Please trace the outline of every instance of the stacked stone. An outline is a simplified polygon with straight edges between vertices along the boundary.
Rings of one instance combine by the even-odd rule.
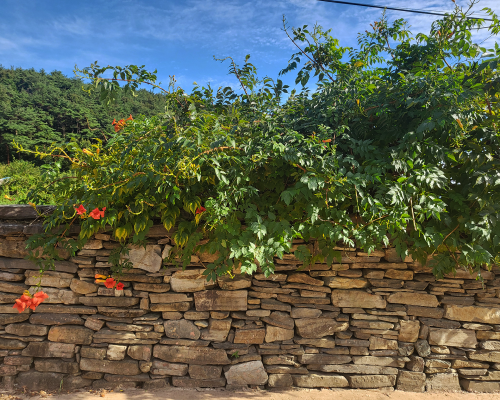
[[[348,388],[379,388],[421,392],[435,390],[500,391],[500,280],[495,278],[495,272],[482,271],[483,283],[464,270],[437,282],[429,269],[410,259],[400,260],[392,248],[367,254],[355,249],[338,248],[342,253],[341,263],[330,265],[318,263],[302,271],[300,262],[291,253],[276,261],[276,274],[267,277],[263,274],[226,276],[208,282],[203,274],[203,265],[214,260],[216,255],[194,254],[187,270],[163,265],[172,247],[168,233],[160,226],[152,227],[146,248],[132,247],[128,256],[134,267],[119,279],[126,286],[121,292],[93,282],[95,274],[110,274],[109,254],[117,245],[107,233],[97,234],[72,258],[61,252],[66,261],[56,262],[54,271],[46,272],[41,281],[42,289],[51,296],[34,311],[27,310],[20,314],[11,306],[24,290],[33,290],[39,279],[36,265],[26,260],[25,239],[41,227],[19,223],[0,223],[0,375],[5,386],[19,385],[33,390],[129,387],[159,388],[171,385],[179,387]]]

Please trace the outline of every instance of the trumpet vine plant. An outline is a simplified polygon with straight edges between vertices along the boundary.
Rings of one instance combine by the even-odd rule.
[[[123,269],[132,267],[125,257],[130,244],[144,244],[150,228],[160,222],[172,235],[173,248],[167,261],[187,266],[194,251],[217,253],[217,260],[204,266],[207,279],[230,273],[237,267],[249,274],[259,269],[266,275],[274,273],[274,259],[291,250],[294,239],[302,239],[307,244],[292,248],[305,269],[313,263],[334,263],[341,254],[333,249],[336,245],[355,246],[369,252],[393,244],[401,258],[411,254],[413,259],[432,266],[437,278],[461,268],[479,272],[500,260],[500,140],[499,131],[500,47],[495,40],[500,30],[500,20],[490,9],[483,9],[489,20],[469,18],[476,1],[466,9],[456,8],[454,12],[434,22],[428,33],[412,34],[404,19],[389,23],[384,16],[358,37],[358,48],[341,47],[338,41],[320,27],[289,28],[284,19],[284,32],[298,50],[279,75],[296,73],[296,89],[291,90],[281,79],[259,78],[247,55],[242,66],[229,57],[229,71],[241,86],[237,88],[196,87],[188,94],[172,79],[165,90],[157,82],[156,72],[148,72],[143,66],[101,67],[96,63],[75,72],[91,81],[105,103],[113,102],[119,91],[132,92],[144,83],[165,93],[165,112],[151,118],[135,116],[114,123],[115,135],[84,149],[75,141],[43,151],[33,151],[36,156],[54,160],[39,187],[49,186],[58,202],[54,212],[44,218],[45,232],[28,240],[32,259],[40,264],[41,272],[52,267],[63,249],[73,254],[98,231],[109,231],[120,245],[110,257],[112,276],[118,280]],[[490,35],[491,49],[474,43],[475,32]],[[70,226],[79,223],[80,231],[77,239],[69,237]],[[56,180],[60,168],[70,168],[70,175]],[[36,189],[31,194],[31,204],[38,204]]]

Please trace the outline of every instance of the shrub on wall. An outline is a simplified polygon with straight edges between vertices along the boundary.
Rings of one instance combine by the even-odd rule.
[[[231,272],[236,264],[245,273],[253,273],[259,267],[267,275],[274,271],[273,257],[290,250],[294,238],[315,239],[316,246],[299,245],[294,254],[305,266],[317,262],[333,263],[338,255],[334,244],[355,245],[369,252],[392,242],[401,256],[409,255],[423,263],[431,261],[436,277],[462,267],[478,271],[481,265],[491,266],[500,252],[499,204],[500,162],[498,119],[498,101],[500,48],[486,49],[473,43],[472,31],[481,27],[496,35],[500,29],[498,17],[487,9],[491,21],[469,19],[466,12],[457,7],[453,13],[433,23],[429,34],[412,35],[403,19],[390,25],[384,17],[372,25],[372,30],[359,35],[359,48],[345,48],[320,27],[284,29],[298,49],[282,73],[298,70],[296,81],[303,89],[290,91],[280,79],[260,78],[247,56],[242,67],[229,58],[230,71],[241,84],[241,89],[197,87],[188,95],[172,81],[166,92],[166,112],[154,117],[114,121],[116,133],[108,140],[84,149],[75,141],[36,155],[71,161],[71,175],[56,181],[49,179],[58,207],[45,221],[46,233],[30,239],[31,249],[42,247],[47,259],[32,256],[46,269],[57,256],[58,246],[74,251],[99,230],[109,230],[122,245],[111,258],[115,274],[128,265],[119,260],[129,244],[141,244],[156,219],[169,230],[175,227],[175,247],[169,256],[187,265],[194,249],[217,254],[218,258],[206,266],[207,279]],[[144,82],[158,88],[155,74],[137,66],[100,68],[96,63],[78,72],[93,82],[104,102],[111,102],[120,90],[133,90]],[[67,240],[64,233],[75,223],[82,225],[79,240]],[[36,190],[30,201],[40,203]],[[110,69],[114,78],[103,78]]]

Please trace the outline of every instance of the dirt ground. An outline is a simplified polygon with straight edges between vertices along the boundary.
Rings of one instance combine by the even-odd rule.
[[[0,394],[0,400],[23,400],[27,399],[34,400],[48,399],[61,400],[96,400],[103,397],[107,400],[157,400],[161,399],[176,400],[213,400],[217,399],[238,400],[366,400],[500,400],[500,393],[495,394],[455,393],[415,393],[395,391],[345,390],[321,390],[309,389],[282,391],[263,391],[259,390],[237,391],[231,391],[211,389],[190,389],[169,388],[165,389],[147,391],[139,389],[130,389],[114,391],[83,391],[64,394],[37,393],[19,394]]]

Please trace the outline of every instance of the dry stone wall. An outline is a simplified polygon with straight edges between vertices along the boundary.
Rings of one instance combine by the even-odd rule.
[[[0,221],[0,376],[5,387],[26,387],[33,390],[72,389],[85,387],[100,388],[132,387],[159,388],[170,385],[178,387],[347,388],[381,388],[420,392],[433,390],[500,391],[500,308],[498,268],[482,272],[484,285],[464,270],[436,282],[429,269],[409,259],[400,260],[391,248],[368,255],[355,249],[342,249],[342,262],[332,266],[317,264],[306,270],[297,270],[301,263],[290,254],[276,261],[276,273],[268,278],[259,273],[249,276],[223,277],[208,283],[202,273],[204,264],[214,259],[211,254],[194,254],[187,270],[162,265],[172,246],[168,234],[161,226],[152,227],[146,248],[133,248],[129,255],[135,267],[120,278],[126,288],[120,292],[94,283],[94,274],[109,274],[108,256],[116,244],[108,233],[97,234],[75,257],[56,263],[56,270],[45,273],[41,282],[43,290],[51,296],[33,312],[29,309],[20,314],[12,306],[15,299],[38,282],[36,266],[25,259],[25,239],[41,230],[41,226],[22,215],[17,222]],[[11,219],[20,214],[8,209]]]

